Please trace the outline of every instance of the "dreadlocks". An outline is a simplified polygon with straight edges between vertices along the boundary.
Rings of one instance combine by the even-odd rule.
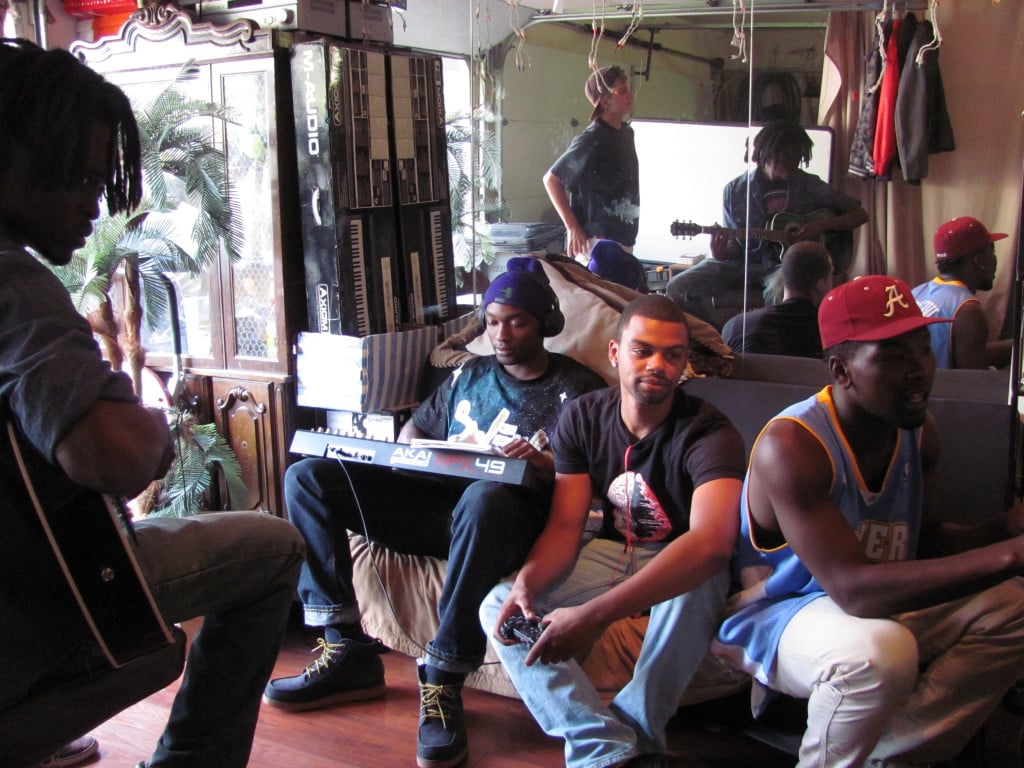
[[[34,164],[32,183],[43,186],[73,184],[85,175],[84,163],[94,120],[110,126],[105,186],[108,210],[111,214],[136,208],[142,197],[141,151],[138,129],[130,103],[124,93],[64,50],[45,50],[26,40],[0,38],[0,169],[8,167],[12,145],[20,146]]]
[[[804,129],[797,123],[786,120],[778,120],[766,124],[754,138],[751,159],[754,163],[760,166],[769,160],[779,158],[780,153],[788,151],[799,153],[798,161],[805,165],[811,160],[813,142]]]

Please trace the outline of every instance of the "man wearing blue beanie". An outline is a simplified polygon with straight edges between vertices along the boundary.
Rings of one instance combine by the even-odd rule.
[[[520,566],[546,521],[554,475],[554,460],[542,434],[551,434],[564,405],[576,396],[605,386],[600,376],[567,357],[545,351],[543,340],[560,332],[565,319],[537,259],[516,257],[486,291],[479,318],[496,354],[471,359],[453,372],[415,412],[398,437],[401,443],[418,438],[481,442],[492,432],[504,456],[529,460],[546,482],[541,491],[506,484],[401,472],[378,467],[339,463],[328,459],[305,459],[290,467],[284,479],[288,516],[308,541],[307,559],[298,581],[306,625],[323,627],[322,654],[299,675],[270,681],[263,697],[268,705],[296,711],[384,696],[385,684],[376,642],[362,632],[347,531],[365,533],[372,541],[399,553],[428,555],[448,560],[446,581],[438,605],[439,627],[418,665],[421,696],[416,760],[420,768],[449,768],[466,759],[467,741],[461,696],[462,681],[485,659],[486,639],[477,619],[479,604],[493,585]]]

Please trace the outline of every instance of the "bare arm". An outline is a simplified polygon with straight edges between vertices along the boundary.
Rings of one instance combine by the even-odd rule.
[[[786,541],[834,601],[849,614],[864,617],[880,617],[919,608],[967,595],[1024,571],[1024,537],[948,557],[926,560],[871,562],[865,555],[864,548],[830,496],[832,466],[824,448],[805,428],[789,420],[773,422],[762,435],[751,458],[751,512],[762,534],[769,536],[774,533]]]
[[[57,462],[74,483],[114,496],[134,497],[153,480],[164,476],[175,454],[165,414],[132,403],[98,400],[89,411],[56,446],[55,455]]]
[[[545,618],[548,627],[528,656],[527,663],[540,659],[544,663],[552,663],[573,657],[604,631],[613,621],[635,615],[655,604],[694,589],[728,564],[734,547],[739,526],[739,505],[742,483],[739,479],[720,479],[702,484],[695,490],[692,498],[689,530],[668,544],[640,571],[582,605],[553,610]]]
[[[549,450],[538,450],[527,439],[517,438],[501,448],[503,453],[506,457],[524,459],[533,465],[541,478],[549,482],[553,481],[555,476],[553,452]]]
[[[410,443],[412,439],[423,437],[423,433],[416,427],[411,417],[402,427],[397,438],[397,442],[406,444]]]
[[[568,255],[573,258],[579,255],[585,255],[589,252],[587,244],[589,237],[572,210],[567,192],[559,179],[549,170],[543,177],[543,184],[552,203],[566,228],[568,235]]]
[[[988,341],[989,329],[987,319],[981,305],[976,300],[963,303],[956,313],[952,330],[952,343],[953,361],[956,368],[984,369],[990,366],[1004,367],[1009,364],[1012,347],[1012,340]]]
[[[970,369],[982,369],[988,366],[986,347],[988,336],[988,324],[980,303],[970,299],[958,309],[954,318],[951,339],[953,363],[955,368]]]

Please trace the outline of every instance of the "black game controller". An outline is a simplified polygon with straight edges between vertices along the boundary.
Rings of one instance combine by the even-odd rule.
[[[501,636],[508,640],[517,640],[528,648],[532,647],[543,631],[545,626],[540,623],[541,616],[534,620],[530,620],[521,615],[514,615],[507,618],[503,623],[500,630]]]

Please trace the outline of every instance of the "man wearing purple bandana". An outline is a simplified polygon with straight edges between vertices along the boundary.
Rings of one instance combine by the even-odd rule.
[[[600,376],[570,358],[545,351],[544,337],[558,335],[564,322],[556,297],[535,258],[515,258],[487,290],[479,318],[496,354],[472,359],[454,371],[416,410],[398,438],[401,443],[420,438],[482,442],[490,432],[506,457],[528,459],[548,482],[542,491],[488,481],[472,481],[308,458],[290,467],[284,479],[288,516],[304,535],[309,547],[298,585],[306,625],[323,627],[322,654],[299,675],[270,681],[263,696],[267,705],[295,711],[384,696],[384,674],[376,642],[363,633],[353,581],[348,531],[355,531],[396,552],[447,558],[447,579],[438,605],[439,628],[419,664],[421,704],[416,761],[421,768],[448,768],[466,759],[467,743],[461,697],[462,681],[485,659],[486,639],[477,619],[478,606],[493,584],[519,567],[545,523],[554,475],[552,452],[536,435],[552,432],[564,405],[576,396],[605,386]]]

